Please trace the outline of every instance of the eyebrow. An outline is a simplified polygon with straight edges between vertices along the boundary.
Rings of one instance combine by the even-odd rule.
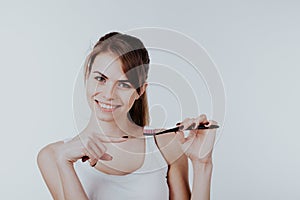
[[[97,73],[104,77],[106,79],[108,79],[108,77],[102,73],[98,71],[93,71],[93,73]],[[128,80],[118,80],[118,81],[123,83],[124,82],[129,82],[130,84],[130,81]]]
[[[106,79],[107,79],[109,78],[100,72],[98,71],[93,71],[93,73],[97,73],[104,77]]]

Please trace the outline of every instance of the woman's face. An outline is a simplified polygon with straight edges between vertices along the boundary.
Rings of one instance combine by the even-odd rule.
[[[113,54],[109,53],[101,53],[97,55],[92,66],[91,72],[87,80],[86,85],[86,93],[88,102],[91,109],[96,115],[98,119],[105,121],[112,121],[120,117],[124,118],[127,114],[135,101],[139,96],[132,84],[128,80],[128,79],[122,69],[122,65],[121,60],[116,58],[118,57]],[[141,92],[145,91],[146,83],[141,88]]]

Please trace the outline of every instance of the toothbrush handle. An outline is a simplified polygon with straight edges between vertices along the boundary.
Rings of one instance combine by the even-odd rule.
[[[212,125],[208,127],[206,127],[202,124],[201,124],[196,128],[199,129],[215,129],[220,127],[217,125]],[[188,130],[192,130],[192,128],[190,129],[185,129]]]
[[[158,135],[170,132],[175,132],[179,131],[179,127],[175,127],[175,128],[168,129],[164,131],[159,132],[152,135]],[[215,129],[220,127],[217,125],[212,125],[208,127],[205,127],[204,124],[200,124],[197,128],[198,129]],[[192,130],[195,128],[189,127],[186,129],[184,130]],[[145,133],[144,135],[146,135]]]

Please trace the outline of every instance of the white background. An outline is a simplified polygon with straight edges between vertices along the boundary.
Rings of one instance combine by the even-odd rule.
[[[124,31],[138,27],[158,27],[176,30],[194,39],[204,47],[217,65],[224,82],[227,97],[226,108],[226,117],[221,137],[214,151],[214,168],[212,182],[212,199],[248,200],[259,199],[263,200],[300,199],[300,173],[298,116],[300,95],[299,88],[300,16],[299,12],[300,4],[296,1],[200,1],[175,3],[174,1],[126,1],[122,2],[108,1],[51,1],[45,2],[30,0],[26,1],[1,1],[0,12],[1,29],[0,33],[1,95],[1,152],[0,191],[1,199],[52,199],[37,168],[36,159],[37,153],[45,144],[76,135],[76,125],[73,118],[73,92],[75,81],[80,79],[78,72],[90,47],[101,36],[110,31]]]

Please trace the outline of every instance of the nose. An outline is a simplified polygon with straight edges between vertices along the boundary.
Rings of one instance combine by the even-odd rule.
[[[114,97],[114,85],[110,83],[109,83],[105,84],[105,85],[101,87],[101,95],[103,99],[108,100],[112,100]]]

